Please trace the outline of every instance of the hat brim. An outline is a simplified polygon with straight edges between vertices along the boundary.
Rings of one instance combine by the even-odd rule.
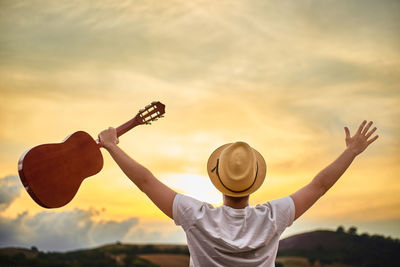
[[[257,190],[263,183],[265,179],[266,173],[266,163],[262,155],[256,150],[252,148],[255,153],[257,159],[258,169],[257,175],[254,182],[253,186],[245,191],[241,192],[235,192],[231,191],[222,184],[215,171],[213,172],[210,170],[214,169],[217,164],[217,160],[218,160],[222,151],[228,146],[233,143],[229,143],[224,145],[223,145],[218,148],[211,154],[207,163],[207,171],[211,181],[216,188],[222,193],[229,196],[240,197],[249,195]]]

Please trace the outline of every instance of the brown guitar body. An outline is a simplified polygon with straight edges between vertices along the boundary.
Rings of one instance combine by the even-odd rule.
[[[63,206],[72,200],[84,179],[101,171],[103,164],[103,158],[99,146],[93,138],[87,133],[82,131],[78,131],[66,138],[63,143],[48,144],[44,144],[34,147],[23,154],[19,160],[18,165],[19,176],[25,188],[32,198],[40,205],[46,208],[57,208]]]

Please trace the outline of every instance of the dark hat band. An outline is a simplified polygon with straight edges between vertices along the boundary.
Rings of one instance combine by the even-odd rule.
[[[238,191],[234,190],[231,189],[226,186],[225,185],[222,181],[219,175],[218,169],[219,163],[219,159],[218,157],[216,166],[210,171],[213,172],[215,171],[218,178],[220,182],[224,187],[226,189],[234,193],[241,193],[246,191],[250,189],[255,183],[258,172],[258,160],[256,163],[256,167],[257,167],[255,176],[253,182],[250,186],[243,190]]]

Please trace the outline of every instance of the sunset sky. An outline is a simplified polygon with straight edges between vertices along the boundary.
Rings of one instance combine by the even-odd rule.
[[[207,176],[206,163],[211,152],[222,144],[235,141],[246,141],[263,155],[267,163],[267,176],[263,186],[250,198],[251,205],[286,196],[305,185],[345,149],[344,126],[349,126],[352,135],[363,120],[373,120],[380,138],[359,156],[335,186],[310,210],[284,232],[283,237],[306,231],[357,226],[359,233],[367,232],[400,238],[400,2],[396,0],[260,1],[193,0],[157,1],[22,1],[0,0],[0,187],[0,247],[14,246],[35,247],[45,250],[67,250],[94,246],[117,241],[132,243],[186,243],[184,232],[150,202],[121,171],[106,151],[102,150],[105,163],[100,173],[85,180],[74,199],[65,207],[49,210],[38,206],[27,194],[18,177],[17,162],[23,152],[39,144],[60,142],[71,133],[83,129],[96,139],[98,133],[109,126],[116,127],[135,116],[138,110],[156,99],[167,105],[165,117],[149,126],[140,126],[120,137],[120,147],[134,158],[152,171],[155,176],[177,191],[216,205],[222,202],[221,194],[213,187]]]

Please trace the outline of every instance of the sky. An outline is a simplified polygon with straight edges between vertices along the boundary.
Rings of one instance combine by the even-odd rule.
[[[312,230],[356,226],[358,231],[400,238],[400,22],[400,2],[395,0],[372,1],[368,0],[238,1],[183,0],[167,1],[65,1],[22,1],[0,0],[0,164],[0,247],[18,246],[27,247],[34,246],[47,251],[61,251],[91,247],[118,241],[129,243],[186,243],[184,232],[150,202],[121,171],[106,151],[102,150],[105,165],[100,173],[84,180],[75,198],[63,208],[45,209],[39,206],[29,197],[18,178],[17,163],[23,152],[39,144],[58,143],[75,131],[85,131],[95,138],[105,128],[118,126],[135,116],[139,109],[157,99],[166,105],[166,116],[149,126],[139,126],[121,136],[119,146],[133,158],[151,170],[155,176],[178,192],[218,206],[222,204],[222,197],[208,179],[206,165],[209,155],[222,144],[244,140],[261,153],[267,162],[267,175],[263,186],[251,196],[249,204],[253,205],[289,195],[307,184],[321,170],[337,158],[345,148],[344,126],[349,127],[352,135],[363,120],[371,120],[378,129],[379,139],[357,158],[335,186],[305,214],[283,233],[283,237]]]

